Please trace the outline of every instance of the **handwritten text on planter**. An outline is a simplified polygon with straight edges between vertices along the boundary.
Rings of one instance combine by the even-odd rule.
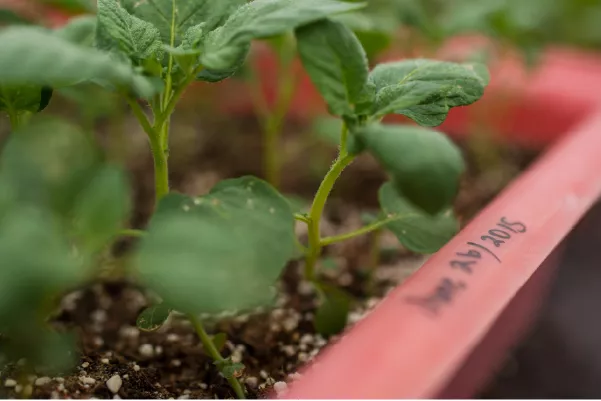
[[[455,257],[448,262],[450,268],[459,270],[468,275],[476,274],[478,264],[482,258],[487,256],[492,258],[499,263],[502,262],[495,252],[495,248],[499,248],[517,236],[526,232],[527,228],[524,223],[510,220],[503,216],[495,226],[482,235],[479,241],[475,242],[467,242],[464,251],[456,252]],[[441,308],[451,303],[457,293],[467,288],[467,283],[463,280],[455,280],[444,276],[430,294],[423,296],[411,296],[405,298],[406,302],[421,307],[430,314],[436,316],[439,314]]]

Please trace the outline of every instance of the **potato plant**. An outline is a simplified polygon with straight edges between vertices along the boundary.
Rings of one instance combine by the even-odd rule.
[[[443,134],[424,127],[381,124],[386,114],[404,114],[427,128],[441,124],[451,108],[471,104],[482,95],[489,78],[484,66],[424,60],[408,60],[382,64],[369,71],[366,53],[359,39],[346,25],[329,17],[361,8],[363,3],[328,0],[199,0],[98,0],[97,16],[78,18],[56,32],[37,27],[11,27],[0,31],[0,110],[9,115],[13,132],[3,153],[0,174],[2,213],[0,217],[0,260],[7,261],[0,282],[0,330],[9,340],[1,355],[30,358],[33,364],[48,362],[44,354],[55,347],[29,347],[34,334],[44,331],[49,342],[55,337],[45,325],[55,302],[64,291],[93,279],[101,254],[120,235],[140,237],[134,260],[137,275],[158,300],[138,317],[138,325],[149,332],[161,326],[173,310],[187,315],[207,352],[240,399],[246,394],[238,379],[244,366],[220,355],[217,339],[206,332],[201,317],[267,305],[275,299],[274,285],[287,263],[298,255],[299,243],[294,230],[296,220],[308,225],[308,244],[301,246],[305,259],[305,277],[314,284],[322,298],[315,320],[316,329],[327,335],[339,332],[345,325],[349,299],[343,291],[322,282],[315,267],[325,246],[379,229],[390,229],[404,246],[416,252],[430,253],[442,246],[458,229],[451,208],[464,166],[459,150]],[[264,180],[249,176],[221,181],[205,196],[193,197],[170,191],[168,170],[169,154],[170,120],[184,91],[194,81],[218,82],[233,75],[243,65],[253,40],[294,34],[303,65],[326,102],[331,114],[342,120],[338,155],[320,185],[308,214],[294,214],[287,199]],[[120,169],[103,162],[84,135],[71,125],[31,116],[45,108],[53,90],[92,82],[125,98],[148,138],[154,164],[156,208],[146,230],[123,229],[122,225],[129,211],[128,189]],[[320,237],[320,222],[329,194],[344,169],[361,153],[371,153],[389,174],[391,180],[380,189],[381,216],[359,230],[332,237]],[[24,248],[34,241],[41,248],[35,255]],[[32,319],[15,318],[17,311],[27,310]]]

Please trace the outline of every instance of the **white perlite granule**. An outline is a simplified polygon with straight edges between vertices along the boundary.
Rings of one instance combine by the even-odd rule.
[[[118,392],[122,386],[122,380],[120,376],[119,375],[115,375],[106,381],[106,385],[109,390],[114,394],[118,393]]]
[[[48,377],[41,377],[37,379],[34,381],[35,386],[43,386],[50,383],[51,381],[52,380]]]
[[[10,379],[6,379],[4,385],[5,387],[10,388],[15,387],[17,384],[16,380]]]
[[[284,394],[288,389],[288,387],[286,383],[282,381],[280,381],[273,384],[273,387],[276,392],[277,395],[279,396]]]

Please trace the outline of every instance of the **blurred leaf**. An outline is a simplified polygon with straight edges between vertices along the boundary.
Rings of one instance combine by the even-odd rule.
[[[329,337],[338,334],[343,331],[346,326],[351,302],[350,296],[340,289],[321,283],[318,286],[321,297],[320,305],[315,313],[314,322],[315,328],[318,333],[325,337]]]
[[[385,13],[379,13],[369,12],[369,6],[367,10],[360,12],[347,13],[335,16],[333,19],[343,23],[353,31],[359,40],[368,58],[372,60],[385,50],[389,48],[392,42],[392,38],[398,28],[398,24],[394,16],[389,11]]]
[[[138,317],[136,321],[136,324],[139,329],[143,331],[148,332],[156,331],[165,324],[169,317],[172,311],[172,309],[162,303],[160,304],[151,306],[143,310]]]
[[[105,90],[97,85],[86,84],[56,89],[56,93],[67,100],[76,104],[80,114],[84,119],[93,120],[103,117],[114,116],[118,111],[124,107],[124,103],[122,99],[118,98],[117,94]]]
[[[116,235],[126,219],[130,208],[129,188],[125,176],[121,170],[111,166],[107,166],[99,169],[91,179],[87,186],[78,194],[73,207],[74,233],[80,241],[80,245],[92,253],[99,251]]]
[[[43,111],[49,104],[50,101],[53,95],[54,91],[51,87],[44,86],[41,90],[40,103],[40,105],[38,111],[39,112]]]
[[[119,4],[117,0],[98,0],[98,24],[96,40],[97,47],[103,50],[110,51],[118,51],[122,52],[137,63],[141,60],[152,59],[161,60],[163,53],[163,45],[160,32],[152,23],[144,21],[136,17],[131,15]]]
[[[60,120],[48,118],[39,118],[32,121],[16,134],[11,136],[3,150],[0,162],[0,178],[12,188],[20,202],[35,205],[42,208],[53,210],[62,215],[67,215],[72,209],[78,190],[87,184],[99,160],[96,152],[86,135],[74,126]]]
[[[94,12],[96,0],[39,0],[40,2],[45,3],[49,5],[59,7],[64,10],[72,12]]]
[[[388,219],[395,219],[385,226],[396,235],[398,239],[407,249],[419,253],[428,254],[436,252],[452,238],[459,231],[459,224],[451,210],[446,210],[434,216],[425,213],[412,205],[397,192],[391,183],[385,183],[379,191],[379,198],[382,209]]]
[[[4,203],[0,221],[0,258],[3,264],[0,274],[0,332],[7,336],[6,345],[0,348],[0,353],[13,360],[25,358],[34,365],[43,364],[49,369],[61,369],[73,361],[73,354],[68,353],[73,347],[72,341],[65,337],[49,331],[43,318],[45,312],[58,293],[78,283],[83,277],[83,270],[70,256],[70,249],[61,232],[59,224],[47,213],[32,207],[13,203],[9,210]],[[2,192],[10,191],[10,187],[2,186]],[[36,251],[31,252],[33,244]]]
[[[338,269],[338,263],[337,263],[335,258],[331,257],[323,257],[320,261],[320,263],[321,267],[325,270],[334,270],[334,271]]]
[[[361,214],[361,220],[364,225],[368,225],[374,223],[379,220],[379,215],[375,213],[371,212],[365,212]]]
[[[40,86],[34,85],[8,86],[0,85],[0,111],[3,111],[11,113],[18,112],[37,112],[43,110],[47,105],[52,92],[48,97],[48,90]]]
[[[287,200],[264,181],[251,177],[243,177],[238,179],[226,180],[216,185],[208,195],[196,199],[176,194],[171,194],[162,199],[151,222],[149,234],[142,241],[139,258],[141,279],[175,309],[188,313],[216,313],[253,307],[271,301],[270,289],[288,261],[295,254],[294,218]]]
[[[213,344],[218,351],[222,351],[227,341],[227,334],[225,333],[218,333],[212,336],[212,340]]]
[[[0,219],[0,257],[3,262],[3,267],[0,271],[0,332],[9,335],[11,330],[5,325],[19,324],[11,320],[37,320],[36,316],[44,302],[56,291],[77,283],[82,276],[82,272],[78,265],[69,257],[70,249],[61,232],[59,224],[47,213],[33,207],[14,204],[9,211],[4,210]],[[31,244],[35,244],[35,252],[31,252]],[[9,190],[6,186],[3,191]]]
[[[441,4],[435,2],[424,0],[394,0],[391,5],[394,9],[401,25],[417,28],[422,35],[432,40],[440,40],[442,33],[439,24],[435,19],[432,11],[441,9]]]
[[[473,103],[481,97],[489,80],[488,72],[484,66],[476,64],[459,64],[429,60],[419,59],[380,64],[372,71],[369,78],[371,83],[376,87],[376,98],[372,114],[379,117],[392,113],[406,115],[421,125],[428,126],[436,126],[442,123],[452,107],[468,105]]]
[[[364,4],[353,4],[332,0],[255,0],[239,8],[227,19],[223,25],[208,34],[204,42],[201,60],[202,64],[209,69],[220,71],[229,70],[239,63],[252,40],[268,38],[292,31],[296,28],[319,20],[331,15],[361,8]]]
[[[443,134],[426,128],[412,126],[371,124],[362,128],[356,132],[356,136],[362,144],[382,165],[391,175],[396,189],[420,208],[431,214],[436,214],[451,205],[458,191],[460,178],[465,169],[465,165],[460,151],[456,145]]]
[[[0,8],[0,26],[9,25],[32,25],[33,22],[22,16],[13,10]]]
[[[350,29],[341,23],[325,19],[315,23],[304,26],[296,30],[298,51],[304,66],[312,81],[327,103],[330,113],[337,116],[355,116],[355,106],[373,102],[373,89],[367,85],[367,79],[369,72],[367,57],[360,42]]]
[[[55,31],[55,35],[72,43],[88,47],[92,47],[94,44],[96,33],[96,25],[97,17],[88,15],[84,16],[80,16],[70,19],[67,24],[56,30]]]
[[[343,122],[340,118],[326,117],[318,117],[314,119],[312,127],[312,133],[318,138],[332,145],[337,146],[340,144],[341,131],[343,127]]]
[[[156,93],[158,89],[156,82],[136,73],[131,66],[119,61],[100,51],[76,45],[36,27],[12,27],[0,31],[0,84],[5,85],[46,85],[54,87],[73,84],[85,81],[102,81],[113,85],[124,90],[132,90],[142,97],[148,97]]]
[[[230,67],[225,69],[219,69],[217,70],[204,68],[197,76],[198,80],[207,82],[214,83],[218,82],[230,77],[234,76],[242,67],[246,59],[248,53],[250,49],[250,46],[247,46],[245,50],[241,51],[239,59]]]

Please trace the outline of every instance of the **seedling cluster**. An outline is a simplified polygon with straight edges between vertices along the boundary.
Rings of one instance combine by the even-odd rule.
[[[365,49],[350,27],[332,17],[363,8],[366,4],[333,0],[152,0],[98,0],[97,16],[76,18],[59,30],[52,31],[37,27],[11,27],[0,30],[0,110],[8,114],[13,132],[3,151],[0,169],[0,261],[0,333],[8,339],[1,343],[0,356],[28,359],[33,367],[55,364],[57,355],[65,355],[65,340],[47,325],[62,293],[95,278],[111,244],[121,235],[140,237],[133,260],[139,281],[156,295],[157,303],[142,313],[137,323],[143,330],[157,330],[174,310],[188,315],[205,349],[240,399],[246,395],[238,379],[244,366],[222,357],[199,317],[229,311],[242,311],[269,304],[275,297],[274,284],[287,264],[302,248],[305,276],[317,289],[322,302],[315,316],[315,328],[327,336],[343,330],[351,298],[343,291],[322,282],[316,265],[325,246],[380,229],[390,229],[407,249],[423,253],[434,252],[453,236],[458,227],[451,208],[464,167],[460,152],[446,136],[429,128],[441,124],[452,107],[469,105],[481,97],[489,78],[485,68],[476,64],[461,64],[421,59],[383,63],[370,70]],[[170,191],[169,174],[169,142],[172,115],[184,91],[195,81],[217,82],[232,76],[244,64],[253,40],[281,38],[296,45],[302,64],[327,104],[331,114],[341,120],[338,155],[318,188],[308,214],[294,213],[287,199],[273,186],[260,179],[248,176],[219,182],[206,196],[192,197]],[[146,230],[133,230],[122,227],[130,211],[128,186],[120,168],[105,163],[83,131],[59,120],[31,116],[45,109],[54,89],[94,83],[124,98],[147,136],[154,162],[156,208]],[[371,153],[391,178],[379,191],[381,214],[362,229],[333,237],[321,237],[320,224],[330,192],[345,168],[362,153]],[[389,114],[403,114],[423,126],[384,124],[381,120]],[[272,137],[285,117],[283,110],[266,121]],[[300,244],[294,229],[297,222],[308,225],[308,243]]]

